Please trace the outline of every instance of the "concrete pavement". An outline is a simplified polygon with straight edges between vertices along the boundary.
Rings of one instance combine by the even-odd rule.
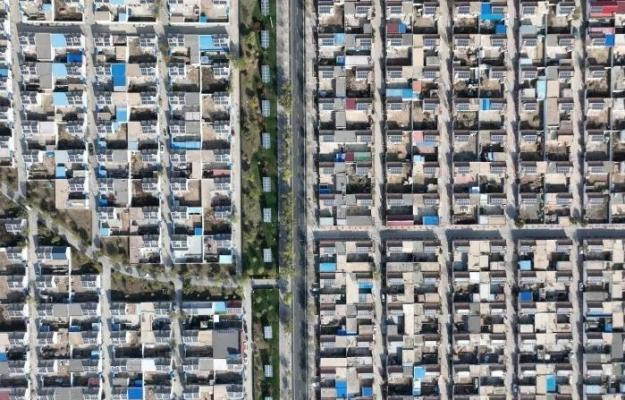
[[[112,316],[110,311],[111,289],[111,268],[109,264],[103,265],[100,283],[100,309],[101,339],[101,350],[102,372],[104,384],[103,393],[107,399],[112,398],[111,371],[110,371],[112,346],[110,326]]]
[[[448,0],[444,0],[439,3],[438,31],[440,38],[439,55],[441,60],[440,65],[440,78],[438,83],[439,105],[438,127],[439,131],[439,171],[438,184],[440,227],[434,232],[443,250],[451,248],[444,228],[451,225],[451,205],[452,201],[451,186],[451,147],[450,140],[453,129],[451,115],[453,106],[452,101],[452,85],[451,81],[452,67],[452,57],[450,45],[451,33],[451,25],[450,8],[452,4]],[[439,361],[441,369],[438,385],[441,398],[449,398],[451,369],[449,363],[451,355],[450,339],[451,325],[446,315],[450,315],[451,303],[450,279],[449,267],[451,263],[449,252],[444,250],[438,257],[442,267],[440,279],[439,296],[441,300],[441,316],[439,320],[439,326],[441,342],[439,349]]]
[[[309,317],[306,312],[307,298],[307,245],[306,240],[308,223],[306,209],[306,178],[309,170],[305,168],[307,151],[306,145],[309,117],[314,110],[307,101],[310,94],[307,77],[311,76],[307,61],[312,61],[310,50],[315,51],[311,41],[305,38],[305,29],[309,29],[308,8],[315,2],[303,0],[290,1],[281,0],[281,4],[288,4],[288,31],[289,42],[288,52],[282,60],[287,63],[292,93],[292,106],[290,112],[290,120],[292,140],[291,153],[292,183],[291,189],[294,197],[294,214],[291,236],[293,243],[293,261],[294,273],[290,283],[292,315],[290,337],[292,341],[284,350],[290,353],[285,355],[290,361],[290,372],[291,398],[306,399],[308,394],[307,354],[308,346],[306,331]]]
[[[277,12],[276,19],[276,38],[283,38],[276,41],[276,76],[278,95],[283,96],[283,91],[287,83],[291,83],[291,96],[293,100],[292,109],[286,109],[279,101],[277,105],[278,115],[277,149],[278,157],[278,189],[279,193],[278,214],[281,218],[284,212],[283,197],[293,191],[293,184],[284,180],[284,171],[289,169],[293,172],[293,167],[289,153],[293,147],[288,141],[292,139],[291,128],[301,124],[298,118],[294,118],[291,112],[301,104],[297,91],[297,86],[301,87],[301,83],[293,76],[301,65],[301,59],[296,61],[297,55],[292,52],[294,47],[293,41],[297,38],[292,34],[297,28],[299,21],[294,21],[293,16],[299,6],[297,3],[292,4],[286,0],[277,0],[276,5]],[[288,305],[284,301],[284,297],[287,291],[292,291],[292,277],[284,273],[281,278],[284,282],[280,291],[280,314],[283,315],[283,310],[287,310],[288,320],[280,318],[279,328],[280,332],[280,398],[285,400],[292,397],[292,363],[293,345],[292,330],[287,327],[293,324],[292,304]],[[279,231],[278,251],[279,257],[283,257],[285,251],[292,253],[294,248],[284,248],[285,244],[293,244],[288,241],[288,237],[292,237],[293,225],[280,224]],[[281,267],[286,266],[282,258],[279,263]],[[296,259],[291,260],[297,266]],[[292,180],[298,179],[292,176]]]
[[[304,257],[301,274],[296,281],[299,287],[293,289],[298,295],[294,304],[294,320],[301,318],[302,322],[300,328],[294,321],[294,365],[299,365],[300,379],[294,383],[294,387],[303,387],[300,394],[301,398],[316,399],[317,386],[316,324],[318,323],[316,301],[310,287],[315,278],[314,245],[314,230],[319,227],[316,214],[317,200],[315,193],[315,187],[318,176],[314,157],[309,155],[317,154],[318,148],[315,131],[317,116],[315,97],[317,85],[316,56],[316,41],[315,34],[317,30],[316,5],[314,1],[308,0],[305,4],[305,40],[305,91],[303,97],[305,101],[305,130],[294,137],[294,152],[302,150],[303,159],[294,161],[304,169],[299,175],[294,172],[294,176],[298,176],[303,182],[303,198],[296,196],[297,221],[301,231],[295,235],[295,239],[302,248]],[[300,347],[295,346],[295,340],[301,340]],[[300,329],[299,334],[295,333],[295,329]],[[295,357],[299,357],[299,362],[295,361]]]
[[[372,129],[373,137],[373,200],[371,237],[373,244],[373,252],[375,269],[373,273],[374,286],[372,292],[375,301],[374,314],[374,335],[372,352],[374,381],[373,390],[375,398],[383,398],[384,394],[383,389],[385,381],[385,372],[384,367],[386,359],[386,347],[384,341],[385,334],[383,320],[384,316],[382,300],[382,254],[383,244],[380,237],[380,232],[384,225],[383,217],[385,206],[384,198],[385,178],[384,160],[385,156],[385,106],[383,96],[386,87],[385,70],[385,10],[382,2],[374,1],[373,6],[373,17],[371,22],[373,37],[371,55],[373,62],[374,85],[373,100],[373,106],[374,112],[372,117],[373,123]]]
[[[12,101],[12,105],[14,113],[14,136],[16,165],[18,169],[18,188],[20,193],[26,197],[26,191],[27,173],[23,159],[23,152],[25,144],[22,135],[22,121],[21,84],[21,57],[18,52],[20,48],[18,38],[18,27],[21,17],[19,6],[19,0],[10,0],[10,33],[12,41],[11,50],[12,64],[11,62],[13,92]]]
[[[30,382],[29,386],[31,399],[36,398],[38,387],[38,359],[37,348],[38,344],[37,303],[37,299],[36,282],[37,274],[34,263],[37,259],[36,254],[36,249],[37,243],[36,238],[38,233],[37,224],[38,219],[35,213],[30,213],[28,217],[28,258],[27,262],[28,274],[28,286],[29,290],[28,305],[28,314],[29,312],[28,324],[29,352],[28,356],[29,362],[29,378]]]

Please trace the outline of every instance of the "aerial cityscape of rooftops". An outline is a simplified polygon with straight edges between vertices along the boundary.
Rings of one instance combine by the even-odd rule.
[[[625,400],[625,0],[0,0],[0,400],[435,400]]]

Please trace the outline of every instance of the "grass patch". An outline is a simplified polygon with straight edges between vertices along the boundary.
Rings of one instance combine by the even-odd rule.
[[[0,195],[0,216],[3,218],[28,218],[28,213],[26,209],[23,205],[16,203],[10,199],[3,195]]]
[[[239,63],[241,78],[241,144],[242,194],[242,230],[243,264],[248,275],[259,277],[271,277],[276,275],[278,263],[278,205],[277,130],[276,37],[275,25],[276,17],[276,0],[270,0],[270,16],[262,16],[260,9],[260,2],[256,0],[241,0],[239,8],[240,14],[241,59]],[[261,78],[261,65],[269,66],[271,80],[265,84]],[[262,177],[270,177],[272,189],[270,193],[262,192]],[[260,35],[263,30],[269,31],[269,45],[266,49],[261,46]],[[271,224],[262,221],[263,208],[269,208],[273,211]],[[270,149],[263,149],[261,140],[263,131],[269,134],[271,143]],[[263,261],[263,251],[266,247],[272,249],[273,259],[270,264]],[[261,109],[263,99],[270,102],[270,116],[264,118]]]
[[[88,257],[82,252],[72,248],[71,259],[72,271],[74,271],[83,274],[91,273],[92,274],[98,274],[102,272],[102,265]]]
[[[129,257],[129,240],[127,236],[112,236],[110,237],[103,237],[100,239],[101,245],[101,249],[102,253],[112,259],[113,261],[118,262],[128,263]]]
[[[188,301],[208,301],[231,300],[242,300],[242,288],[232,288],[212,286],[208,287],[202,286],[194,286],[192,279],[185,279],[183,286],[183,300]]]
[[[261,400],[270,395],[274,399],[280,398],[279,331],[279,289],[258,289],[253,292],[252,301],[252,311],[254,351],[253,353],[254,371],[254,400]],[[270,378],[266,378],[264,372],[264,366],[269,364],[273,367],[273,376]],[[264,337],[264,326],[271,326],[272,330],[272,338],[267,340]]]
[[[39,220],[37,224],[37,242],[38,246],[49,246],[64,247],[69,246],[69,242],[67,241],[65,237],[60,235],[50,227],[44,224],[43,220]]]
[[[0,167],[0,181],[5,182],[8,188],[15,192],[18,190],[18,175],[17,168],[5,167]]]
[[[114,271],[111,275],[111,297],[113,301],[129,301],[133,302],[148,301],[171,301],[174,296],[174,290],[173,283],[163,283],[156,281],[128,276]]]

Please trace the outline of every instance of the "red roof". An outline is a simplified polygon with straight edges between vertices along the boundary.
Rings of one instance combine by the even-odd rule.
[[[390,226],[409,226],[414,225],[414,220],[413,222],[412,216],[407,216],[411,219],[401,220],[387,220],[387,224]]]
[[[615,32],[615,28],[611,27],[591,27],[590,30],[591,33],[595,33],[612,34]]]
[[[399,23],[397,22],[392,22],[388,24],[387,25],[387,33],[399,33]]]
[[[354,161],[354,153],[352,152],[347,152],[345,155],[345,161],[349,161],[350,162]]]
[[[413,143],[422,142],[423,140],[423,131],[413,131],[412,135],[412,139]]]
[[[225,176],[230,174],[230,170],[226,169],[216,169],[211,172],[213,172],[213,176]]]
[[[412,88],[414,92],[416,92],[420,93],[422,88],[422,82],[418,80],[414,80],[412,83]]]
[[[354,98],[347,98],[345,102],[345,109],[348,110],[352,110],[356,109],[356,99]]]

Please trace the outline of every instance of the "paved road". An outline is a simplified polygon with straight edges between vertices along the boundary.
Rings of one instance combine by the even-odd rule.
[[[99,242],[99,230],[96,203],[97,205],[98,184],[95,173],[97,166],[97,159],[95,154],[88,156],[88,185],[90,193],[90,206],[92,222],[91,233],[91,242],[93,246]],[[92,31],[92,27],[94,23],[94,15],[92,7],[85,7],[85,11],[84,15],[85,23],[81,25],[83,32],[85,43],[86,64],[87,76],[94,77],[96,76],[94,63],[95,49]],[[96,103],[93,84],[87,79],[86,89],[87,95],[87,129],[84,140],[88,143],[92,143],[94,147],[97,139],[97,129],[95,121]]]
[[[171,248],[171,241],[172,230],[170,229],[172,220],[170,206],[171,195],[169,178],[170,168],[169,142],[167,133],[168,129],[168,121],[169,111],[167,66],[160,52],[157,56],[157,68],[159,76],[158,89],[159,112],[158,119],[158,127],[160,131],[159,140],[159,147],[163,149],[159,154],[162,167],[159,176],[159,185],[161,189],[161,209],[162,217],[160,231],[161,242],[164,252],[161,252],[161,260],[169,271],[172,265]],[[153,28],[159,42],[167,42],[167,34],[164,27],[169,23],[169,16],[166,7],[160,7],[158,19],[160,21]]]
[[[21,58],[18,52],[20,49],[18,38],[18,27],[20,24],[19,0],[10,0],[10,33],[12,42],[11,51],[11,61],[13,92],[12,101],[12,105],[14,112],[14,124],[13,128],[14,136],[16,165],[18,169],[18,174],[19,190],[22,195],[26,195],[26,189],[27,173],[23,159],[23,153],[25,144],[22,134],[22,120],[21,87],[20,88],[21,77],[20,62]]]
[[[112,390],[110,366],[111,365],[112,345],[110,330],[111,313],[110,308],[111,282],[111,264],[104,263],[102,271],[100,285],[100,313],[101,335],[101,351],[103,386],[103,393],[106,398],[112,398]],[[99,242],[99,230],[97,212],[97,201],[98,187],[95,172],[97,168],[97,159],[95,154],[88,157],[88,184],[90,192],[90,205],[92,224],[91,229],[91,248]],[[85,42],[87,76],[95,77],[94,56],[95,52],[92,28],[94,21],[93,7],[85,7],[85,24],[81,24]],[[96,102],[93,85],[88,82],[86,86],[88,100],[87,121],[87,131],[85,137],[87,143],[94,143],[97,139],[97,129],[95,121]]]
[[[290,3],[289,12],[290,34],[290,75],[292,91],[292,100],[291,121],[293,140],[292,152],[294,207],[294,226],[293,239],[295,248],[293,260],[295,271],[292,281],[292,291],[293,295],[292,304],[293,309],[292,330],[292,386],[294,399],[306,399],[308,383],[306,361],[307,348],[306,331],[307,320],[306,309],[307,278],[306,269],[306,228],[307,224],[306,203],[306,188],[305,181],[306,175],[305,162],[306,134],[304,125],[306,120],[306,111],[304,101],[305,64],[304,51],[304,0],[295,0]]]
[[[37,244],[36,237],[38,232],[37,227],[37,217],[34,213],[30,213],[28,217],[28,262],[27,260],[29,293],[28,306],[28,313],[30,317],[28,320],[29,348],[29,359],[30,367],[29,376],[30,382],[29,387],[31,391],[30,398],[36,398],[38,383],[37,375],[38,369],[38,359],[37,348],[38,344],[37,309],[37,298],[36,281],[37,275],[34,264],[37,259],[35,252]]]
[[[112,385],[110,380],[111,376],[110,372],[112,345],[110,329],[111,314],[110,309],[111,283],[111,269],[110,265],[104,265],[102,270],[100,292],[101,330],[102,344],[101,342],[102,362],[102,371],[104,386],[103,391],[107,399],[112,398]]]

